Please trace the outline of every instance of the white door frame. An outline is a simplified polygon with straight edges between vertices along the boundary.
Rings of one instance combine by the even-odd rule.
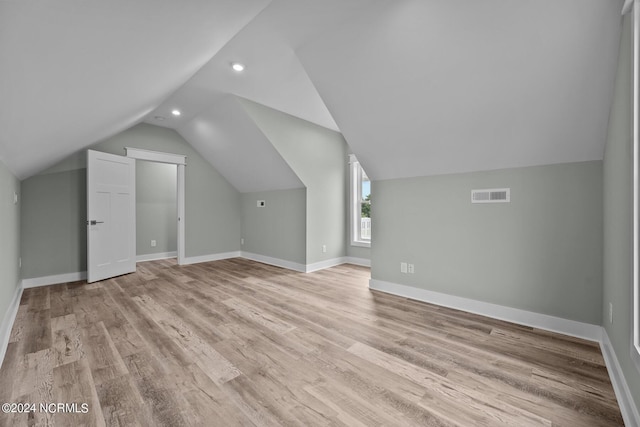
[[[168,153],[152,151],[129,147],[125,147],[126,156],[138,160],[143,160],[161,163],[172,164],[177,165],[177,214],[178,218],[177,231],[177,261],[179,265],[183,265],[185,261],[185,176],[186,156]]]

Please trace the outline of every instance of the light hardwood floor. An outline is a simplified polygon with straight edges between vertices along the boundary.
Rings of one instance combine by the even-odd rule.
[[[88,413],[36,412],[0,415],[0,425],[218,426],[341,426],[615,426],[623,424],[598,344],[371,291],[367,287],[370,270],[348,264],[306,275],[242,259],[234,259],[181,267],[172,260],[139,263],[137,273],[93,284],[81,282],[25,290],[0,375],[0,403],[87,403]]]

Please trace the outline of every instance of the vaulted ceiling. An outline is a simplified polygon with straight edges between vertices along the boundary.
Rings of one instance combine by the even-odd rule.
[[[0,159],[20,178],[26,178],[77,151],[142,121],[175,129],[242,192],[295,187],[302,185],[236,100],[238,96],[342,133],[373,180],[566,162],[602,159],[620,34],[622,0],[242,0],[148,0],[103,2],[96,0],[4,0],[0,4]],[[247,66],[241,74],[230,69],[235,61]],[[170,115],[173,108],[181,109],[181,117]]]

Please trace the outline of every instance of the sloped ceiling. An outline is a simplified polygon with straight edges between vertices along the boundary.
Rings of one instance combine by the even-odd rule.
[[[198,115],[178,129],[179,133],[206,159],[240,192],[250,192],[299,188],[305,187],[302,183],[248,115],[235,96],[219,94],[211,96],[213,106]]]
[[[622,0],[310,0],[194,0],[80,1],[0,0],[0,158],[20,179],[34,174],[70,154],[141,121],[176,129],[241,191],[295,187],[301,184],[276,157],[260,164],[258,156],[271,156],[273,148],[250,120],[236,110],[237,95],[328,128],[341,131],[373,180],[597,159],[602,159],[619,40]],[[224,167],[253,156],[256,160],[252,170]],[[231,62],[243,62],[247,69],[239,75],[230,69]],[[177,107],[184,113],[176,119],[169,111]],[[216,152],[221,143],[235,148]]]
[[[268,4],[268,0],[138,0],[134,1],[120,0],[103,1],[95,0],[8,0],[0,3],[0,158],[21,179],[49,166],[73,152],[114,134],[138,122],[183,84]]]
[[[343,134],[373,180],[602,159],[619,41],[622,1],[582,0],[485,0],[481,1],[405,0],[379,3],[342,26],[298,50],[298,55]]]

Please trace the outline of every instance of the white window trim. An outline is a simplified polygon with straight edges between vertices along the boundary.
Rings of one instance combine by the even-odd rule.
[[[349,216],[350,230],[350,246],[371,248],[371,240],[367,240],[361,239],[359,234],[360,228],[360,224],[358,224],[359,215],[356,215],[360,208],[359,200],[361,192],[360,173],[360,165],[356,157],[350,153],[349,158],[350,179],[349,186],[350,208]]]
[[[632,299],[633,309],[633,318],[631,344],[631,358],[639,372],[640,370],[640,249],[640,157],[640,77],[640,0],[633,0],[632,10],[633,36],[633,106],[632,110],[633,118],[633,295]],[[626,8],[631,2],[624,3]]]

